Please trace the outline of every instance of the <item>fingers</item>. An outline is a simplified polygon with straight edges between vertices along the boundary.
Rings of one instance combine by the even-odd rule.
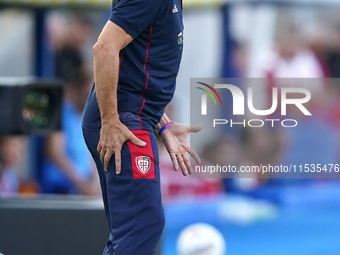
[[[100,146],[97,147],[100,149],[97,149],[98,153],[99,153],[101,162],[104,162],[104,159],[106,151]]]
[[[121,170],[121,148],[116,148],[115,152],[112,150],[106,150],[102,149],[99,153],[100,153],[100,158],[102,162],[104,165],[104,170],[107,172],[109,172],[109,168],[111,159],[113,154],[115,154],[115,160],[116,170],[116,174],[120,174]]]
[[[104,169],[107,173],[109,171],[109,167],[110,163],[113,153],[113,151],[107,150],[104,157],[103,158],[102,162],[104,163]]]
[[[120,173],[121,167],[121,162],[120,153],[122,146],[117,146],[117,145],[110,149],[110,148],[105,147],[105,149],[99,142],[97,149],[98,152],[100,156],[100,159],[104,166],[104,170],[107,172],[109,172],[109,168],[111,160],[113,154],[115,154],[116,172],[118,174]]]
[[[202,127],[203,129],[203,124],[201,123],[197,126],[190,126],[190,131],[189,132],[197,133],[197,132],[201,131]]]
[[[188,175],[188,171],[183,159],[182,156],[178,156],[177,159],[178,162],[181,168],[183,175],[186,176]]]
[[[114,152],[115,154],[115,158],[116,174],[120,174],[121,172],[121,161],[122,163],[121,156],[121,151],[123,144],[126,140],[124,142],[123,140],[122,144],[117,145]],[[146,142],[143,141],[138,138],[130,131],[127,132],[130,132],[130,135],[127,134],[128,139],[127,140],[129,140],[134,144],[138,146],[142,147],[146,145]],[[112,157],[112,154],[111,155]]]
[[[176,156],[173,152],[172,154],[171,152],[170,157],[173,164],[174,170],[177,171],[178,171],[178,164]]]
[[[117,150],[115,154],[115,160],[116,170],[116,174],[120,174],[121,170],[121,150]]]
[[[196,153],[191,147],[188,151],[191,156],[195,161],[197,164],[201,164],[201,161],[199,157]]]
[[[187,174],[192,174],[193,172],[190,162],[186,154],[182,155],[176,155],[175,153],[171,153],[170,155],[171,161],[172,159],[173,166],[175,171],[178,171],[178,165],[180,165],[180,167],[184,176],[189,175]]]
[[[138,138],[131,132],[131,134],[129,140],[136,145],[142,147],[146,145],[146,142],[143,141]]]
[[[187,155],[185,153],[183,156],[182,154],[182,158],[184,162],[184,163],[189,174],[191,175],[193,172],[190,162],[190,161]]]
[[[99,141],[97,148],[97,151],[100,155],[102,148],[101,144]],[[102,159],[102,158],[101,157],[101,159]]]

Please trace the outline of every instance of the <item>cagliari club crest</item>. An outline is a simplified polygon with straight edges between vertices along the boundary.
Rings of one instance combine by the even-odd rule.
[[[149,157],[145,156],[139,156],[135,158],[136,165],[139,171],[144,174],[147,173],[150,168],[151,164],[151,161]]]

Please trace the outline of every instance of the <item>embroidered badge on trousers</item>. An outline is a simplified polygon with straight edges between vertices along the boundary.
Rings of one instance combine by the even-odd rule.
[[[151,162],[149,157],[145,156],[139,156],[135,158],[136,165],[139,171],[144,174],[147,173],[150,168]]]

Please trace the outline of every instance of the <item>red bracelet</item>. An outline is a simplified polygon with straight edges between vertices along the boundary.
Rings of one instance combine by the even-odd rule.
[[[175,122],[171,121],[167,123],[159,130],[158,134],[160,137],[162,133],[165,129],[174,124],[174,123]]]

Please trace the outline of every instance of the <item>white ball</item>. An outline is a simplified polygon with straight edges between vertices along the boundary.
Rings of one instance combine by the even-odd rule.
[[[217,229],[210,225],[205,223],[198,223],[189,226],[182,230],[177,240],[177,250],[180,255],[225,255],[226,244],[224,239],[221,233]]]

